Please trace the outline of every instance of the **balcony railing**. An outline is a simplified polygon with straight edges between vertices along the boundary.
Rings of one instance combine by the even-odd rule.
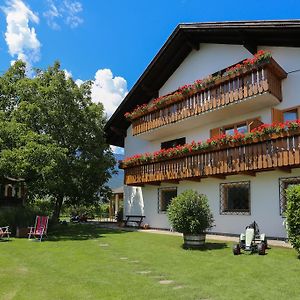
[[[130,185],[158,184],[161,182],[174,182],[182,180],[191,180],[193,181],[208,177],[218,177],[223,178],[228,175],[243,174],[253,175],[257,172],[265,171],[280,168],[288,171],[292,168],[296,167],[300,167],[300,132],[298,131],[285,136],[273,136],[266,140],[254,141],[246,144],[227,146],[221,149],[215,149],[206,152],[182,155],[181,157],[140,165],[124,167],[125,171],[125,184]]]
[[[278,101],[282,101],[281,80],[287,76],[285,72],[272,58],[269,62],[264,64],[259,67],[236,74],[224,77],[216,81],[213,85],[191,96],[162,108],[146,113],[132,121],[132,125],[133,135],[137,135],[172,123],[180,121],[193,116],[199,115],[219,109],[234,103],[240,102],[251,98],[252,97],[262,95],[268,93],[273,95]]]

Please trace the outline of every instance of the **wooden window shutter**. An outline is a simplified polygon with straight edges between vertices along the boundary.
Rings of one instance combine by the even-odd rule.
[[[219,126],[218,128],[214,128],[210,130],[210,135],[211,139],[212,137],[220,135],[221,131],[220,129],[221,129]]]
[[[256,119],[248,120],[248,129],[250,133],[253,129],[254,129],[258,127],[264,123],[259,119],[257,117]]]
[[[273,108],[272,109],[272,122],[283,122],[283,112],[280,110]]]

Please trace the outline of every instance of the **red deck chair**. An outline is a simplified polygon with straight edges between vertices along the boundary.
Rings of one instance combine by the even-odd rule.
[[[6,227],[0,227],[0,240],[4,238],[5,236],[7,239],[7,241],[10,237],[11,232],[9,230],[9,226],[4,226]]]
[[[49,216],[36,216],[35,224],[34,227],[29,227],[30,231],[28,234],[28,239],[34,238],[40,241],[42,241],[43,236],[47,236],[47,229]]]

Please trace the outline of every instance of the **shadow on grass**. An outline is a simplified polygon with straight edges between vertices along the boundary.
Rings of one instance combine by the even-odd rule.
[[[104,228],[89,224],[70,224],[66,225],[57,225],[53,226],[49,229],[47,241],[53,242],[71,240],[86,240],[99,238],[104,237],[105,234],[121,234],[126,233],[126,231]]]
[[[183,249],[187,250],[200,251],[216,250],[225,249],[223,248],[228,248],[228,245],[225,243],[206,242],[205,245],[204,245],[200,247],[190,247],[183,245],[182,246]]]

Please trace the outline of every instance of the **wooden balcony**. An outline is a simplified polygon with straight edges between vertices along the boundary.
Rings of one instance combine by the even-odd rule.
[[[228,117],[238,109],[239,113],[244,111],[247,112],[278,104],[282,100],[281,81],[287,76],[284,70],[271,58],[270,62],[264,64],[257,68],[221,78],[209,87],[200,91],[195,94],[168,105],[159,109],[148,112],[132,121],[132,127],[133,135],[136,135],[148,133],[149,137],[145,136],[145,139],[152,140],[151,131],[160,128],[169,128],[170,130],[166,129],[164,133],[153,136],[153,139],[160,137],[167,136],[171,130],[180,130],[192,126],[204,124],[214,121],[221,117],[226,117],[226,112]],[[171,128],[176,122],[180,122],[179,126]],[[241,103],[237,106],[231,104],[236,104]],[[182,123],[186,120],[186,124]]]
[[[221,149],[214,149],[206,152],[187,154],[177,158],[171,158],[167,160],[133,166],[123,167],[125,170],[125,178],[124,180],[126,185],[141,186],[147,184],[159,184],[162,182],[170,182],[177,183],[181,180],[186,180],[199,181],[203,178],[211,177],[224,178],[229,175],[243,174],[255,176],[255,173],[265,171],[277,169],[281,169],[289,172],[291,168],[300,167],[300,130],[291,134],[284,136],[272,136],[267,139],[239,145],[225,146]]]

